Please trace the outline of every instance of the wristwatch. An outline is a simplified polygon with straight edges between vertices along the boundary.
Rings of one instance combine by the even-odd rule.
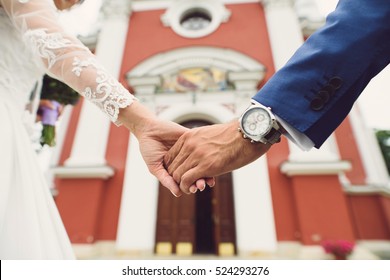
[[[282,127],[277,121],[274,115],[271,111],[271,108],[262,105],[252,100],[252,103],[244,112],[239,119],[239,126],[238,130],[242,133],[244,138],[250,139],[252,143],[274,144],[281,141],[280,140],[282,132]]]

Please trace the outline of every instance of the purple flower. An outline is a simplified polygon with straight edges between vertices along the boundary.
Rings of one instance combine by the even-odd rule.
[[[59,114],[59,109],[61,106],[61,104],[56,101],[52,100],[51,103],[53,107],[54,108],[50,108],[45,106],[40,106],[39,111],[40,109],[41,121],[44,126],[45,125],[50,125],[54,126],[58,118]]]

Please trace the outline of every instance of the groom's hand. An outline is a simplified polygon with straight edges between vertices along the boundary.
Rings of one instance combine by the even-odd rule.
[[[244,139],[238,129],[239,125],[237,120],[229,123],[205,126],[186,131],[168,152],[164,158],[165,165],[168,169],[168,173],[171,174],[176,182],[180,182],[180,190],[187,194],[191,192],[192,186],[197,178],[204,178],[216,176],[229,172],[252,162],[267,152],[270,147],[270,144],[252,143],[247,139]]]
[[[182,195],[182,193],[178,185],[179,181],[175,181],[173,177],[168,173],[163,162],[164,157],[168,151],[176,142],[182,134],[188,130],[188,129],[172,122],[163,121],[156,119],[152,119],[148,123],[142,133],[138,135],[139,144],[141,153],[151,173],[157,177],[161,184],[170,190],[172,194],[178,197]],[[189,188],[191,193],[196,193],[198,190],[203,191],[207,185],[214,186],[215,182],[213,178],[200,179],[196,178]]]
[[[136,137],[138,139],[140,151],[145,162],[150,172],[159,180],[162,185],[170,190],[172,194],[178,197],[182,195],[178,185],[164,167],[163,158],[168,150],[171,148],[176,141],[187,129],[175,123],[166,121],[159,120],[158,118],[139,102],[135,101],[134,103],[120,111],[119,119]]]

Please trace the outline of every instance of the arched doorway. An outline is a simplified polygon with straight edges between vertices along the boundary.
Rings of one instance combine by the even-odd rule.
[[[207,188],[202,192],[198,192],[194,195],[184,195],[179,198],[172,197],[172,194],[160,185],[159,187],[156,232],[156,243],[155,252],[158,254],[176,254],[181,255],[204,254],[211,254],[229,256],[236,254],[236,238],[234,208],[232,178],[232,174],[230,173],[216,177],[216,187],[212,188]],[[211,124],[201,120],[193,120],[181,124],[187,127],[192,128]]]

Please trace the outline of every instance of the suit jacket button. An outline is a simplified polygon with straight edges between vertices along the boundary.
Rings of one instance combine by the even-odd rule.
[[[339,89],[341,86],[343,82],[341,78],[339,77],[333,77],[329,80],[329,84],[333,86],[335,89]]]
[[[315,111],[319,111],[320,110],[324,107],[324,103],[322,99],[319,97],[317,97],[313,99],[310,104],[310,108]]]
[[[317,95],[323,102],[323,103],[327,103],[329,101],[329,97],[330,95],[328,91],[326,90],[320,90]]]
[[[321,91],[326,91],[331,98],[334,94],[336,90],[331,84],[327,84],[329,85],[325,85],[322,89]]]

